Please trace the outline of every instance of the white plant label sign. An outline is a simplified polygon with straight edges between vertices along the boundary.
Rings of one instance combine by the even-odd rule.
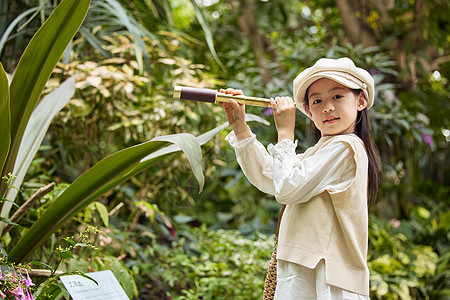
[[[73,300],[129,300],[129,299],[122,287],[114,275],[109,269],[105,271],[93,272],[84,274],[97,281],[97,284],[93,281],[79,275],[73,275],[61,276],[60,279],[69,293]]]

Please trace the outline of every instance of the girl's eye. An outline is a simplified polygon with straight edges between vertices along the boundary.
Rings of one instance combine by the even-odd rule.
[[[321,102],[321,100],[319,99],[315,99],[317,100],[313,100],[313,104],[317,104]]]
[[[332,97],[334,98],[332,99],[339,99],[343,97],[340,95],[336,95]]]

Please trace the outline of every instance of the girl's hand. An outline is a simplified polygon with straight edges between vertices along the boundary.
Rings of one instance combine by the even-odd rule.
[[[275,99],[271,98],[271,104],[273,109],[273,113],[276,126],[278,133],[278,142],[287,139],[294,141],[294,137],[295,119],[296,108],[293,100],[289,97],[276,97]]]
[[[245,119],[245,105],[237,103],[235,100],[232,100],[228,103],[219,103],[219,105],[223,106],[225,111],[228,123],[231,125],[235,133],[237,140],[239,141],[252,136],[247,126]],[[243,95],[243,92],[240,90],[236,90],[229,88],[225,90],[220,88],[220,92],[222,93],[234,95]]]

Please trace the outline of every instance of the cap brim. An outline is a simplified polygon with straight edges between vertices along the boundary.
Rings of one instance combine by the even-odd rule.
[[[305,81],[304,81],[295,94],[296,107],[302,112],[306,115],[309,116],[307,112],[304,107],[304,100],[306,92],[309,86],[319,79],[326,78],[330,79],[351,89],[361,89],[361,85],[357,83],[352,80],[339,75],[331,74],[327,72],[321,72],[312,75]],[[364,93],[367,99],[369,99],[369,94],[368,96],[364,90]]]

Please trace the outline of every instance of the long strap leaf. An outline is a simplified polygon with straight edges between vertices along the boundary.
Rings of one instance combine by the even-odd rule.
[[[136,167],[129,171],[126,171],[121,174],[117,176],[100,189],[90,196],[89,203],[95,200],[114,187],[123,182],[136,175],[144,170],[148,168],[156,162],[161,160],[165,158],[170,154],[183,150],[176,144],[172,144],[154,152],[143,158]],[[211,130],[197,137],[196,138],[201,146],[208,142],[216,135],[221,131],[230,125],[226,122]],[[246,114],[246,119],[248,122],[255,121],[262,123],[268,126],[270,123],[264,119],[258,116],[251,114]],[[195,175],[195,171],[193,167],[193,171]]]
[[[138,162],[144,157],[153,152],[168,142],[175,143],[182,149],[187,156],[195,173],[201,173],[196,175],[201,189],[203,188],[204,180],[201,168],[201,151],[200,146],[196,138],[189,134],[179,134],[175,135],[157,137],[150,141],[139,145],[122,150],[111,155],[102,160],[75,180],[49,207],[24,235],[8,255],[9,261],[21,261],[29,255],[63,224],[70,219],[78,212],[98,197],[91,197],[97,195],[100,190],[103,195],[105,185],[111,187],[109,183],[118,180],[115,178],[125,176],[133,170]]]
[[[225,67],[219,58],[215,49],[214,45],[214,41],[210,28],[201,8],[200,8],[195,0],[191,0],[191,5],[192,3],[197,18],[202,28],[205,35],[205,39],[212,55],[214,59],[221,69],[224,71],[227,69]]]
[[[23,136],[22,142],[18,152],[16,162],[12,173],[16,176],[12,184],[16,188],[20,187],[32,161],[36,154],[55,115],[65,106],[75,93],[75,80],[76,74],[65,81],[58,87],[42,99],[33,112],[30,118]],[[7,191],[6,198],[8,201],[3,204],[0,215],[1,217],[8,218],[11,209],[17,194],[18,190],[14,188]],[[0,223],[0,236],[2,236],[2,231],[5,223]]]
[[[8,79],[5,71],[2,64],[0,62],[0,125],[0,167],[3,168],[5,162],[8,154],[11,140],[10,123],[10,97],[9,92]]]
[[[154,163],[166,157],[171,153],[183,150],[188,159],[199,184],[201,191],[204,183],[203,175],[201,171],[201,158],[200,147],[214,137],[220,131],[229,126],[227,122],[197,137],[187,134],[158,137],[151,141],[134,147],[143,147],[148,144],[159,143],[154,148],[144,149],[153,154],[146,155],[131,147],[116,153],[104,159],[81,176],[65,190],[24,235],[8,255],[10,261],[22,261],[28,256],[55,231],[78,212],[109,190],[147,168]],[[246,114],[247,121],[257,121],[269,126],[267,121],[255,115]],[[157,151],[163,141],[169,141],[175,144]],[[120,164],[113,169],[108,167],[109,164]],[[201,175],[196,174],[200,170]]]
[[[22,237],[8,255],[10,261],[18,262],[22,261],[47,239],[49,235],[59,228],[64,222],[68,220],[86,205],[85,200],[87,199],[104,185],[126,170],[130,170],[145,156],[166,144],[164,141],[150,141],[117,152],[103,159],[75,180],[47,209],[44,213],[31,227]]]
[[[76,33],[84,20],[90,4],[90,0],[63,0],[34,36],[28,45],[19,62],[10,85],[11,109],[11,142],[10,151],[3,170],[2,174],[12,171],[24,132],[29,119],[38,101],[44,87],[54,68],[61,57],[65,49]],[[3,186],[0,192],[5,191]]]

